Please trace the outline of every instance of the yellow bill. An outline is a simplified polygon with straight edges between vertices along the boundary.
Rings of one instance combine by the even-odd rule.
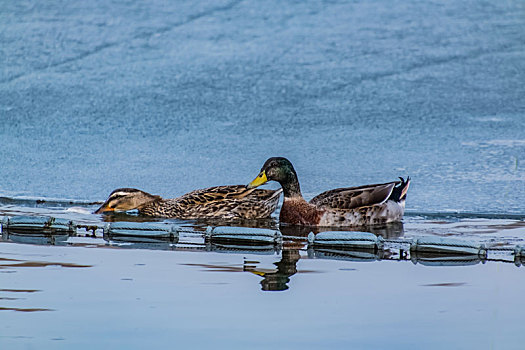
[[[250,188],[254,188],[260,186],[264,184],[268,181],[265,171],[262,171],[253,181],[249,183],[247,187]]]
[[[266,273],[265,272],[257,271],[248,271],[256,275],[263,277],[265,277]]]

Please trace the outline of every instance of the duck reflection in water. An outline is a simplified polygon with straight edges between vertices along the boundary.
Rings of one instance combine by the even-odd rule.
[[[283,247],[281,260],[273,264],[277,267],[277,271],[271,271],[259,270],[251,266],[245,266],[245,271],[249,271],[264,278],[260,283],[263,291],[283,291],[289,288],[290,277],[299,272],[303,273],[309,271],[297,271],[297,262],[301,259],[300,250],[306,246],[304,239],[312,232],[317,233],[325,231],[342,231],[342,229],[334,228],[307,227],[284,225],[280,225],[279,229],[284,236],[294,237],[303,239],[286,242]],[[361,230],[373,233],[386,239],[393,239],[403,236],[404,231],[402,222],[397,222],[379,226],[372,226],[361,228]]]
[[[385,239],[393,239],[402,237],[404,234],[404,227],[402,222],[395,222],[382,225],[367,226],[351,228],[329,227],[314,227],[290,225],[279,225],[279,229],[283,236],[297,237],[297,238],[301,237],[306,238],[312,232],[315,234],[327,231],[358,231],[369,232],[382,237]]]
[[[174,221],[195,232],[204,232],[208,225],[217,226],[225,225],[239,227],[249,227],[279,229],[283,236],[282,255],[280,261],[273,263],[277,269],[266,269],[254,267],[253,262],[245,261],[244,266],[229,266],[202,264],[186,264],[193,266],[199,266],[216,271],[240,272],[244,271],[252,273],[262,277],[261,286],[262,291],[284,291],[290,288],[287,284],[291,281],[290,277],[299,272],[304,273],[313,271],[297,270],[297,263],[301,258],[300,251],[304,251],[307,246],[307,238],[311,231],[315,234],[326,231],[364,231],[373,233],[386,239],[393,239],[403,236],[404,231],[402,222],[398,222],[375,226],[358,227],[354,228],[310,227],[290,225],[280,225],[273,219],[266,220],[230,222],[206,220],[198,220],[186,221],[180,220]],[[230,251],[235,254],[239,254],[239,249],[246,249],[243,245],[237,247],[231,242],[227,245],[218,245],[210,244],[207,249],[212,251],[216,249],[223,253]],[[112,218],[112,221],[128,221],[129,215],[107,215],[105,219]],[[157,221],[138,216],[136,221]],[[169,243],[166,249],[174,249]]]
[[[288,289],[288,282],[290,282],[290,277],[298,272],[297,267],[297,262],[301,259],[298,247],[291,249],[283,249],[282,254],[282,259],[278,262],[273,264],[277,266],[277,270],[269,272],[256,269],[252,267],[245,267],[245,270],[253,273],[259,276],[263,277],[263,279],[260,283],[263,291],[283,291]]]

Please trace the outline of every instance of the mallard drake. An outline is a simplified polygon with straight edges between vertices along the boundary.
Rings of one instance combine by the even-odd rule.
[[[264,164],[259,174],[247,187],[254,188],[272,180],[279,182],[284,192],[284,199],[280,214],[280,222],[284,224],[327,227],[360,226],[374,225],[400,221],[404,213],[406,195],[410,182],[410,178],[381,184],[375,184],[356,187],[334,189],[320,194],[308,202],[302,197],[297,175],[291,163],[287,158],[275,157],[267,160]]]
[[[113,191],[103,205],[94,214],[116,211],[125,211],[137,209],[139,213],[146,216],[185,219],[214,218],[221,219],[254,219],[269,218],[271,214],[277,207],[281,190],[273,190],[249,189],[243,185],[235,185],[231,186],[220,186],[196,190],[173,199],[167,199],[133,188],[120,188]]]

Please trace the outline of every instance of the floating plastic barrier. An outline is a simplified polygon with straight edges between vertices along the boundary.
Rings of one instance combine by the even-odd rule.
[[[280,244],[282,241],[282,234],[277,230],[257,228],[237,227],[220,226],[216,227],[208,227],[206,231],[206,239],[215,242],[229,242],[233,243],[238,242],[250,245],[271,244]]]
[[[162,246],[168,246],[172,243],[178,243],[170,237],[162,238],[154,238],[139,236],[104,236],[105,241],[110,241],[116,243],[125,243],[134,244],[143,248],[149,249],[149,247],[153,247],[157,245]],[[151,249],[156,249],[155,247]]]
[[[368,250],[383,249],[383,239],[369,232],[349,231],[327,231],[316,234],[310,233],[307,241],[315,247],[334,247],[345,249],[364,249]]]
[[[7,233],[7,231],[3,233],[2,238],[5,241],[9,241],[17,243],[37,245],[66,245],[69,238],[69,234],[28,234],[25,232],[21,234],[17,233]]]
[[[114,240],[130,242],[149,242],[153,243],[161,241],[177,241],[179,234],[175,227],[172,225],[149,223],[131,222],[115,222],[106,225],[104,228],[104,238],[108,238]]]
[[[239,242],[241,244],[233,244],[232,242],[226,243],[206,242],[206,250],[208,251],[222,253],[252,254],[265,255],[274,255],[280,253],[280,248],[273,243],[271,244],[259,244],[255,245],[253,244],[249,245]]]
[[[442,255],[446,254],[461,255],[477,255],[486,259],[487,253],[486,247],[483,244],[454,239],[438,237],[422,237],[414,240],[413,241],[410,247],[411,254],[416,253],[438,254]]]
[[[371,249],[362,250],[343,250],[324,248],[308,248],[308,256],[311,258],[329,259],[338,260],[342,260],[360,262],[368,262],[372,261],[381,260],[380,250],[375,251]]]
[[[136,249],[159,250],[174,250],[175,244],[169,240],[143,238],[141,237],[122,237],[115,237],[108,241],[111,246],[116,246],[123,249]]]
[[[477,254],[473,254],[451,255],[450,254],[444,255],[436,255],[436,253],[429,254],[427,253],[421,253],[413,251],[411,255],[411,260],[413,264],[420,264],[426,266],[469,266],[478,264],[485,261]]]
[[[25,233],[44,233],[48,234],[59,233],[76,233],[76,226],[73,221],[69,220],[43,216],[15,216],[13,217],[5,217],[2,221],[2,231]]]

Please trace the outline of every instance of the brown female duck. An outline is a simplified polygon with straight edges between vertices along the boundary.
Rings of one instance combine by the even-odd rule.
[[[155,217],[186,219],[215,218],[220,219],[254,219],[269,218],[271,214],[277,207],[281,190],[271,190],[249,189],[243,185],[235,185],[231,186],[220,186],[197,190],[191,192],[174,199],[167,199],[133,188],[122,188],[114,190],[105,202],[94,214],[116,211],[125,211],[137,209],[141,215]]]

